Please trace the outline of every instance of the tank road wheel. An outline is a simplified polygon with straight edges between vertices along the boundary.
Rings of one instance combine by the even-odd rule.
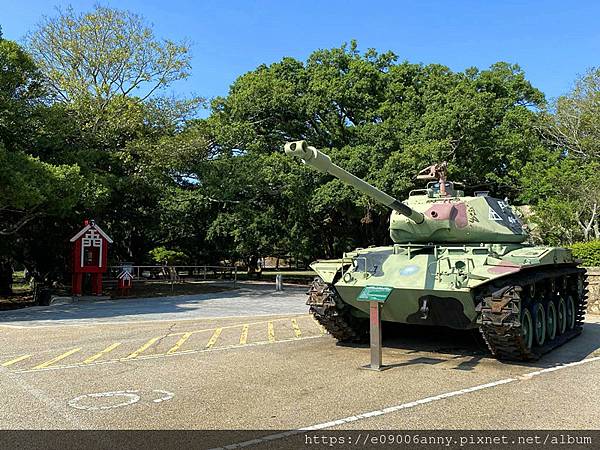
[[[534,331],[535,343],[541,347],[545,343],[546,331],[546,320],[545,311],[543,306],[541,302],[536,301],[533,306]]]
[[[575,327],[576,317],[575,302],[573,296],[569,295],[566,300],[566,314],[567,330],[571,330]]]
[[[566,304],[565,300],[562,295],[558,300],[557,315],[557,332],[560,336],[565,333],[567,329],[567,315]]]
[[[528,308],[524,307],[521,317],[521,335],[525,346],[527,350],[531,350],[533,343],[533,322],[531,313]]]
[[[492,354],[500,359],[531,361],[572,339],[582,332],[587,303],[587,281],[584,269],[572,266],[566,266],[539,272],[527,272],[505,280],[505,288],[495,284],[488,285],[480,297],[481,310],[480,329]]]
[[[557,314],[556,307],[553,300],[550,300],[547,305],[546,310],[546,319],[547,338],[550,342],[556,337],[557,329]]]

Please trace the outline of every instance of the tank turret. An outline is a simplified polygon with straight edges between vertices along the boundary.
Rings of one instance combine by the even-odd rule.
[[[454,188],[454,183],[445,180],[445,164],[438,164],[425,169],[419,174],[418,179],[438,179],[427,184],[427,189],[419,189],[411,192],[408,199],[403,202],[385,193],[333,163],[329,156],[309,145],[304,140],[285,144],[285,154],[301,158],[306,163],[341,180],[382,204],[393,210],[390,219],[390,235],[394,243],[522,243],[528,236],[521,222],[506,201],[493,198],[484,193],[472,197],[464,196],[463,192]]]

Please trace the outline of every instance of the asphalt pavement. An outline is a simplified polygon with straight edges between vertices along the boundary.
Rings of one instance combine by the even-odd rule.
[[[358,429],[597,429],[600,408],[600,316],[590,316],[582,335],[534,363],[505,363],[494,360],[471,334],[435,329],[427,330],[401,329],[385,334],[383,357],[390,370],[375,372],[361,369],[369,360],[369,348],[361,345],[339,346],[306,312],[304,288],[287,286],[283,292],[275,292],[270,285],[243,285],[240,289],[211,294],[155,299],[109,301],[35,308],[0,313],[0,390],[3,394],[0,429],[229,429],[286,430],[310,427],[321,430]]]

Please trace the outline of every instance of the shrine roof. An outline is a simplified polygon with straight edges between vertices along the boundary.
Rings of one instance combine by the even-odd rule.
[[[97,231],[108,243],[112,244],[113,240],[96,224],[91,223],[87,225],[74,236],[70,239],[70,242],[74,242],[76,241],[85,234],[88,230],[93,229]]]

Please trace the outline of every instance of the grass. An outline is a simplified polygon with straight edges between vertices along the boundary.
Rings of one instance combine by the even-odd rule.
[[[32,291],[30,285],[23,282],[24,275],[23,271],[13,273],[13,287],[12,285],[13,294],[9,296],[0,297],[0,310],[5,310],[16,309],[34,305]]]

